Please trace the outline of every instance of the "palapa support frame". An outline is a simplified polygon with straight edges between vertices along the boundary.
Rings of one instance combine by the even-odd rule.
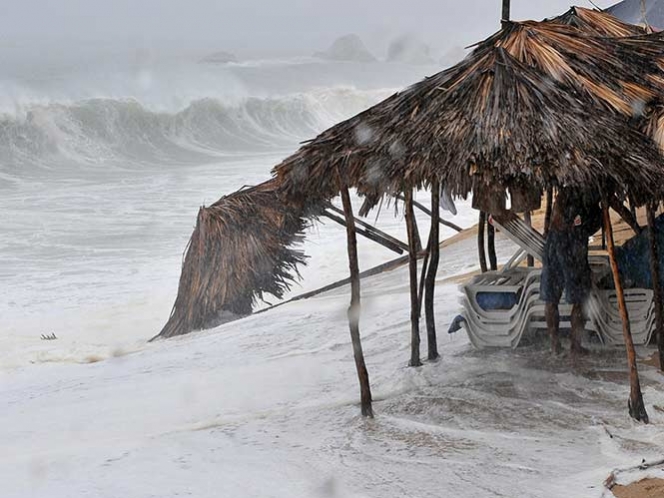
[[[431,209],[432,215],[429,242],[429,253],[430,257],[426,272],[425,291],[425,313],[427,333],[428,360],[432,361],[439,358],[435,321],[434,304],[435,284],[440,256],[439,216],[440,208],[440,183],[435,179],[431,185]]]
[[[361,412],[364,417],[373,417],[372,398],[369,377],[363,352],[359,327],[359,322],[361,310],[360,283],[356,233],[355,232],[355,221],[349,191],[344,184],[341,188],[341,197],[346,220],[347,240],[347,245],[351,283],[351,302],[348,311],[349,326],[356,368],[360,385],[361,399]]]
[[[485,248],[485,242],[486,220],[487,219],[485,211],[480,211],[479,215],[478,224],[477,238],[478,254],[480,266],[481,273],[485,273],[488,271],[486,255]]]
[[[637,365],[636,362],[636,356],[625,298],[616,257],[612,223],[610,218],[608,197],[604,195],[602,202],[603,218],[607,241],[607,248],[617,296],[619,309],[623,325],[623,334],[626,350],[629,369],[630,387],[630,397],[628,403],[629,415],[636,420],[641,422],[648,423],[649,421],[642,395]]]
[[[409,248],[409,273],[410,295],[411,308],[410,311],[411,333],[411,356],[409,364],[412,367],[418,367],[422,365],[420,355],[419,307],[417,273],[417,255],[418,251],[417,236],[415,230],[415,218],[413,204],[413,193],[412,186],[406,190],[405,199],[405,216],[407,228]]]

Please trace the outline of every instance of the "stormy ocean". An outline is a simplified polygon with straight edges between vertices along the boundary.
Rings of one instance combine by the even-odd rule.
[[[0,80],[0,265],[0,314],[3,318],[0,359],[6,366],[45,361],[77,361],[92,355],[104,356],[133,343],[140,344],[159,331],[168,316],[176,293],[182,254],[194,225],[198,208],[246,185],[266,181],[273,166],[297,148],[300,142],[380,101],[396,90],[437,70],[433,67],[391,63],[354,63],[328,62],[311,58],[262,60],[225,64],[203,63],[193,57],[156,58],[140,53],[119,57],[116,53],[101,60],[91,54],[81,53],[29,64],[17,49],[4,51],[2,62],[8,69]],[[325,257],[326,251],[343,248],[343,228],[315,226],[306,251],[313,258],[296,293],[332,281],[346,270],[345,259]],[[364,267],[390,259],[391,253],[378,249],[362,261]],[[62,338],[56,353],[52,345],[34,340],[44,334]],[[397,219],[393,229],[402,230]]]

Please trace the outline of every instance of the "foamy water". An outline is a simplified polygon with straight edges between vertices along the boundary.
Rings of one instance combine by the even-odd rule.
[[[268,180],[271,168],[298,147],[300,142],[386,98],[395,88],[426,74],[426,68],[383,64],[326,64],[310,61],[278,62],[223,66],[186,65],[166,70],[107,72],[106,81],[93,71],[56,74],[52,77],[11,82],[14,91],[2,94],[0,127],[0,314],[3,318],[0,337],[0,364],[9,367],[44,361],[91,361],[139,348],[165,324],[176,294],[182,255],[194,225],[198,208],[243,186]],[[291,291],[298,294],[346,276],[344,229],[332,223],[312,227],[305,248],[311,264],[302,270],[303,281]],[[397,256],[362,240],[361,264],[364,269]],[[390,209],[384,209],[377,224],[385,230],[405,240],[403,220]],[[58,341],[41,341],[40,335],[55,333]],[[471,212],[465,212],[469,220],[456,221],[462,225],[472,223]]]

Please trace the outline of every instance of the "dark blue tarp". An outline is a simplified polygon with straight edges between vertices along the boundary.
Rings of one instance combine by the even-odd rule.
[[[641,0],[625,0],[605,10],[625,22],[632,24],[644,24],[641,5]],[[654,28],[660,29],[664,29],[664,0],[646,0],[646,20],[648,24]]]
[[[635,288],[652,288],[652,278],[650,268],[650,256],[649,229],[644,229],[641,233],[628,241],[621,247],[617,248],[616,252],[616,256],[622,279],[628,287]],[[659,254],[660,274],[664,276],[664,214],[656,219],[655,228],[657,235]],[[662,287],[664,288],[664,279],[661,280]]]

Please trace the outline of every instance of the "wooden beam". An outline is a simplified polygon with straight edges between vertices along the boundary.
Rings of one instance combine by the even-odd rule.
[[[374,228],[371,230],[356,227],[355,231],[366,238],[375,242],[398,254],[402,254],[408,250],[408,246],[400,241]],[[323,211],[322,215],[335,222],[343,226],[347,226],[345,218],[341,218],[326,210],[327,211]],[[354,222],[356,223],[360,220],[355,219]]]
[[[439,228],[438,220],[440,209],[440,185],[438,181],[434,180],[431,186],[431,209],[432,213],[429,245],[430,259],[426,275],[425,306],[425,313],[427,332],[428,358],[431,362],[439,357],[437,342],[437,336],[435,324],[434,305],[435,282],[438,268],[440,253]]]
[[[386,240],[389,241],[395,245],[401,247],[404,252],[408,250],[408,245],[397,238],[360,219],[356,217],[355,220],[356,227],[358,225]],[[341,215],[345,215],[343,211],[332,204],[330,202],[328,205],[328,209],[332,211]]]
[[[411,327],[411,353],[410,366],[414,367],[418,367],[422,365],[420,357],[419,309],[418,296],[417,269],[417,255],[418,251],[415,230],[415,218],[413,206],[413,192],[412,188],[408,188],[405,197],[405,215],[407,227],[409,247],[409,271],[410,289],[411,311],[410,315]]]
[[[607,197],[605,196],[602,203],[604,223],[607,241],[607,248],[614,280],[618,303],[623,326],[623,334],[626,350],[629,369],[630,385],[630,397],[628,403],[629,412],[631,417],[638,421],[646,423],[649,421],[643,400],[642,395],[636,360],[636,356],[624,294],[616,257],[613,233],[609,210],[609,203]]]
[[[357,374],[359,380],[361,396],[361,412],[363,417],[373,417],[371,389],[362,347],[359,327],[360,311],[360,282],[355,221],[348,189],[345,184],[341,190],[341,196],[345,215],[347,234],[347,245],[351,283],[351,302],[348,311],[349,326]],[[339,175],[340,183],[342,177]]]
[[[613,210],[620,215],[620,216],[630,227],[637,235],[641,233],[642,229],[639,225],[636,219],[636,215],[614,196],[611,196],[609,200],[610,205]]]
[[[503,0],[502,3],[502,9],[501,24],[502,28],[505,28],[510,19],[510,0]]]
[[[660,370],[664,373],[664,324],[660,269],[659,258],[659,250],[656,229],[655,217],[656,207],[656,203],[648,203],[647,207],[647,219],[649,231],[650,245],[650,260],[651,272],[654,296],[655,313],[656,333],[659,355]]]
[[[458,232],[464,231],[463,229],[457,225],[451,222],[445,220],[440,217],[440,214],[438,214],[439,223]],[[413,205],[426,214],[431,217],[433,213],[428,208],[417,201],[413,200]],[[405,197],[399,194],[396,197],[401,200],[405,201]]]
[[[497,271],[497,259],[495,245],[495,229],[492,223],[487,219],[487,249],[489,260],[490,267],[491,271]]]
[[[488,271],[487,264],[485,249],[485,242],[486,220],[486,213],[481,210],[479,214],[478,227],[477,242],[480,267],[482,273],[486,273]]]

